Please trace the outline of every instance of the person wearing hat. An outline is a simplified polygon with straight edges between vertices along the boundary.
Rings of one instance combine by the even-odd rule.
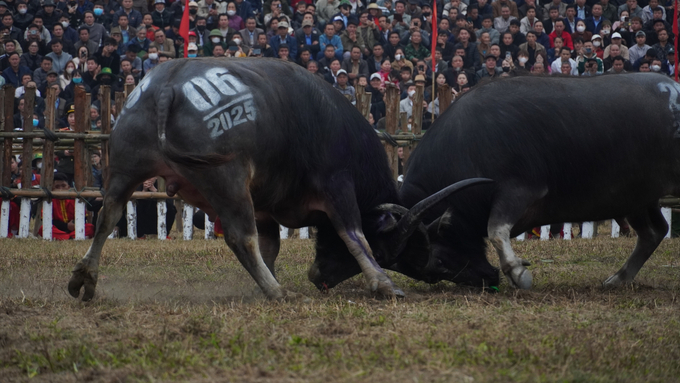
[[[154,0],[154,10],[151,14],[152,20],[152,24],[155,26],[165,30],[170,30],[173,24],[174,19],[171,11],[166,8],[165,4],[165,0]]]
[[[296,31],[295,36],[298,43],[299,52],[303,48],[307,48],[314,59],[318,56],[320,49],[319,41],[320,33],[314,26],[312,14],[306,14],[301,24],[301,28]]]
[[[347,28],[349,20],[352,19],[356,22],[356,18],[352,15],[353,11],[353,4],[348,0],[341,0],[338,7],[339,8],[339,12],[335,14],[333,18],[333,22],[340,21],[342,22],[341,29],[342,29]],[[337,28],[336,28],[336,29],[341,30]]]
[[[203,51],[203,56],[208,57],[213,56],[212,52],[213,52],[215,46],[221,46],[226,52],[227,45],[219,29],[213,29],[209,34],[208,39],[204,40]]]
[[[112,26],[119,26],[119,16],[123,15],[127,16],[129,26],[135,29],[142,23],[142,19],[143,17],[141,13],[133,8],[134,4],[133,0],[121,0],[121,6],[114,14],[112,20]],[[132,36],[136,35],[133,32]]]
[[[289,49],[289,56],[294,62],[297,58],[297,42],[295,37],[289,35],[288,32],[289,25],[286,21],[282,21],[278,23],[277,34],[272,37],[270,41],[272,48],[276,54],[277,58],[280,44],[286,44]]]
[[[45,0],[42,4],[42,9],[36,12],[36,16],[41,17],[43,21],[43,25],[50,30],[54,24],[58,23],[60,18],[62,14],[62,11],[57,9],[55,4],[53,0]]]
[[[335,88],[349,101],[354,105],[356,102],[356,91],[354,87],[349,84],[349,78],[347,72],[343,69],[339,69],[336,74],[336,83],[332,86]]]
[[[604,51],[603,58],[605,59],[610,56],[611,45],[618,45],[620,49],[620,55],[624,57],[625,60],[629,60],[630,56],[629,55],[629,50],[626,46],[622,44],[622,35],[618,32],[614,32],[611,37],[611,44],[606,47]]]
[[[604,71],[611,73],[613,72],[618,74],[623,72],[620,70],[632,71],[632,66],[629,61],[624,58],[621,54],[621,50],[620,46],[615,44],[611,44],[608,48],[610,48],[610,55],[603,60]],[[616,69],[612,71],[611,69],[615,67],[615,61],[618,59],[622,59],[621,69],[618,66],[616,63]]]
[[[497,58],[493,55],[487,54],[484,59],[484,67],[476,72],[475,83],[479,83],[482,79],[489,78],[495,78],[500,76],[503,72],[502,68],[497,65]]]
[[[639,59],[643,58],[645,54],[652,47],[646,44],[646,33],[643,31],[638,31],[635,35],[636,44],[628,49],[629,59],[630,62],[635,63]]]

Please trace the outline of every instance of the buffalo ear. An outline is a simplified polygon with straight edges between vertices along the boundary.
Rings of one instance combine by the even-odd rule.
[[[390,211],[383,213],[378,219],[376,223],[376,228],[378,233],[385,233],[390,232],[395,230],[398,224],[398,221]]]
[[[438,234],[442,227],[451,225],[452,212],[451,209],[447,209],[441,216],[428,225],[427,232],[431,235]]]

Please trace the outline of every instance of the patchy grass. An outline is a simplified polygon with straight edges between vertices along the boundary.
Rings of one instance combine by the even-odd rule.
[[[163,381],[310,382],[401,381],[426,382],[615,382],[626,381],[669,382],[680,381],[680,281],[679,240],[666,240],[647,263],[633,285],[610,292],[600,289],[601,282],[623,265],[635,242],[629,238],[611,239],[602,237],[592,240],[515,242],[515,250],[533,263],[534,287],[531,291],[514,291],[504,281],[498,294],[489,294],[445,283],[430,286],[393,273],[393,280],[409,294],[405,300],[377,301],[367,294],[362,278],[355,278],[322,295],[306,279],[306,271],[313,258],[312,241],[284,240],[277,267],[278,277],[285,287],[313,298],[309,303],[268,302],[222,241],[115,240],[107,243],[101,265],[98,293],[92,303],[83,303],[69,297],[65,289],[73,264],[86,252],[89,242],[46,243],[40,240],[0,240],[0,380],[4,382],[27,381],[72,382]]]

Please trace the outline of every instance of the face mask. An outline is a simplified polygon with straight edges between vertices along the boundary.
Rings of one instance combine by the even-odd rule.
[[[25,8],[21,8],[17,10],[19,11],[18,12],[23,15],[24,14],[28,13],[27,12],[27,9]]]
[[[76,77],[78,78],[73,78],[72,81],[74,84],[80,84],[82,82],[82,78],[80,77]]]
[[[158,58],[158,54],[156,53],[149,53],[149,59],[153,60],[157,60]]]
[[[415,94],[416,93],[415,90],[411,90],[409,91],[408,92],[408,96],[412,98]]]
[[[611,34],[610,33],[610,30],[608,29],[603,29],[601,30],[602,34],[607,35]]]
[[[650,67],[651,71],[655,72],[659,72],[661,68],[659,65],[653,65]]]
[[[227,13],[230,16],[234,16],[236,12],[237,11],[232,10],[228,10]]]
[[[511,67],[502,67],[503,72],[509,72],[510,68]]]
[[[196,15],[197,13],[197,9],[190,9],[189,12],[192,15]]]
[[[402,55],[398,54],[395,55],[395,60],[400,61],[402,57]]]
[[[579,33],[580,33],[584,32],[586,28],[584,27],[586,26],[579,25],[581,26],[577,26],[577,28],[576,28]]]
[[[626,16],[621,16],[620,19],[621,22],[625,22],[625,20]]]
[[[144,42],[145,40],[145,38],[139,38],[138,36],[137,40],[141,42]]]
[[[34,127],[37,127],[39,123],[39,120],[37,119],[33,119],[32,122]]]
[[[592,49],[590,48],[585,48],[585,52],[588,54],[591,54],[592,53]]]
[[[218,37],[214,37],[216,38],[212,38],[211,41],[216,44],[220,43],[220,38]]]
[[[94,11],[93,10],[95,16],[101,16],[103,13],[103,9],[99,8],[95,8]]]
[[[190,58],[194,58],[198,56],[197,55],[196,53],[188,53],[188,57]]]
[[[528,60],[528,58],[524,57],[520,57],[518,60],[521,64],[525,64]]]
[[[237,44],[238,46],[241,42],[241,41],[240,39],[233,39],[233,42]]]
[[[66,68],[66,72],[69,74],[71,74],[73,72],[74,68],[68,67],[70,68]]]
[[[598,47],[602,44],[598,41],[594,41],[593,44],[594,47]]]

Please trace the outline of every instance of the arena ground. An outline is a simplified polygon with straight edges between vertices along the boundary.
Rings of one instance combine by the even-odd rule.
[[[98,292],[93,302],[83,304],[67,295],[66,286],[73,264],[85,253],[90,241],[50,243],[39,240],[0,240],[0,379],[4,382],[134,382],[138,381],[331,382],[667,382],[680,381],[680,240],[665,240],[641,272],[634,285],[611,291],[602,290],[600,283],[621,266],[634,246],[634,238],[610,239],[603,235],[593,240],[515,242],[515,250],[533,263],[534,287],[531,291],[514,291],[503,281],[499,293],[492,294],[444,283],[431,286],[391,273],[408,295],[404,300],[379,301],[367,294],[362,278],[355,278],[322,295],[306,280],[306,271],[313,258],[312,240],[284,240],[277,267],[279,280],[288,289],[305,294],[312,302],[268,302],[222,241],[109,240],[103,255]],[[491,261],[497,265],[496,253],[489,252]]]

